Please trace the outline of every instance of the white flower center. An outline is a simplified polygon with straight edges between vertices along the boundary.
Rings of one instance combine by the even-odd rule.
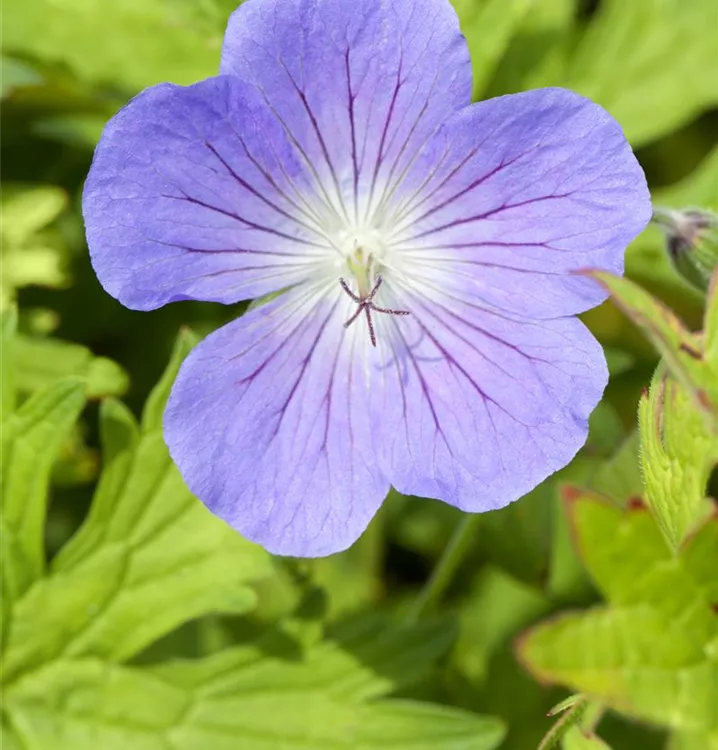
[[[386,255],[387,247],[380,232],[372,228],[351,228],[338,233],[337,242],[341,257],[339,270],[341,275],[347,274],[355,281],[357,294],[361,297],[367,296],[373,288],[379,274],[383,272]]]

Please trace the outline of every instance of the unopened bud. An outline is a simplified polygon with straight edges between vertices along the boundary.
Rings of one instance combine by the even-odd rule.
[[[704,292],[708,289],[710,279],[714,270],[718,265],[718,215],[702,209],[686,209],[682,210],[664,209],[655,209],[652,221],[662,229],[665,235],[668,253],[678,273],[691,285]]]

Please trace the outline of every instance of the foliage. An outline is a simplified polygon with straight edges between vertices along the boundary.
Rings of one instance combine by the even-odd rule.
[[[606,350],[612,381],[591,420],[589,442],[570,465],[513,506],[480,516],[444,589],[409,624],[425,585],[462,518],[450,507],[393,493],[361,541],[340,556],[309,562],[273,559],[213,518],[187,491],[160,437],[163,405],[180,361],[196,340],[245,309],[183,303],[141,315],[124,309],[100,291],[89,264],[78,206],[92,151],[106,119],[142,88],[164,80],[185,84],[216,73],[224,23],[236,0],[23,0],[3,9],[1,297],[2,323],[2,742],[13,750],[201,748],[532,749],[541,744],[571,750],[704,750],[718,747],[718,519],[715,503],[718,449],[718,276],[706,295],[686,282],[671,264],[660,223],[650,225],[626,252],[626,278],[595,275],[615,299],[584,317]],[[718,211],[716,11],[712,0],[598,0],[453,0],[472,53],[476,98],[547,85],[567,86],[599,101],[621,122],[647,173],[656,209]]]

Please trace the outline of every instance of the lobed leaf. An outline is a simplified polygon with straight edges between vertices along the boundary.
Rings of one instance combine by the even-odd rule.
[[[63,378],[74,377],[84,381],[87,398],[121,395],[127,390],[129,383],[127,374],[118,364],[107,358],[94,356],[90,350],[80,345],[52,338],[36,338],[22,335],[18,335],[14,343],[14,351],[15,379],[21,391],[33,392]]]
[[[3,587],[5,595],[4,610],[9,610],[9,604],[24,593],[42,574],[45,566],[44,551],[44,527],[50,472],[60,446],[71,430],[85,403],[83,384],[75,379],[59,382],[36,394],[22,405],[15,413],[9,413],[2,423],[2,459],[0,473],[0,492],[2,515],[2,553]]]
[[[10,185],[3,189],[2,198],[0,202],[3,218],[2,234],[4,242],[13,245],[22,245],[30,241],[35,234],[55,220],[65,208],[68,201],[67,194],[61,188],[54,186],[34,186],[30,187],[14,185]]]
[[[518,30],[532,4],[530,0],[488,0],[479,4],[473,0],[452,0],[460,21],[461,29],[468,43],[472,63],[474,96],[478,98],[484,89],[508,46],[514,33]]]
[[[61,4],[48,0],[28,0],[8,7],[4,17],[4,46],[7,51],[49,63],[63,63],[79,78],[90,83],[112,83],[132,92],[163,81],[186,84],[217,74],[223,27],[229,12],[223,13],[211,3],[186,3],[173,0],[124,0],[120,3],[108,3],[103,0],[75,0]],[[112,33],[97,33],[104,29]]]
[[[383,701],[367,704],[341,700],[328,693],[285,686],[279,673],[276,680],[260,684],[247,682],[243,662],[235,662],[231,657],[222,665],[223,658],[174,663],[151,671],[105,664],[96,660],[60,661],[21,680],[6,698],[16,729],[29,748],[124,750],[128,745],[141,750],[191,750],[195,748],[273,750],[284,747],[300,750],[379,750],[384,747],[394,750],[489,750],[499,744],[504,733],[499,721],[463,711],[403,701]]]
[[[571,727],[563,739],[563,750],[611,750],[610,746],[602,739],[592,732],[586,733],[579,727]]]
[[[118,402],[107,401],[101,410],[102,432],[107,461],[93,501],[91,512],[77,535],[54,560],[51,576],[38,582],[16,606],[3,664],[8,681],[53,659],[94,656],[116,661],[127,659],[186,620],[211,612],[245,612],[255,604],[255,594],[246,583],[269,572],[269,559],[264,550],[248,542],[207,511],[187,489],[169,457],[155,412],[160,409],[169,389],[169,382],[186,351],[185,339],[180,342],[168,371],[154,392],[140,430],[128,410]]]
[[[697,34],[698,29],[715,28],[715,7],[712,0],[645,0],[639,3],[626,3],[621,0],[604,0],[568,62],[564,84],[598,102],[608,109],[621,123],[634,147],[653,141],[671,132],[718,102],[718,92],[713,73],[718,65],[718,48],[711,33]]]
[[[696,406],[707,415],[707,419],[718,428],[718,363],[706,358],[701,337],[688,331],[672,311],[630,280],[601,271],[594,271],[590,273],[611,293],[615,303],[645,334],[663,357],[671,373],[690,393]]]
[[[718,544],[718,517],[713,517],[688,540],[677,556],[668,548],[647,509],[631,504],[624,510],[588,493],[575,490],[569,502],[576,542],[587,569],[611,606],[562,615],[530,629],[518,643],[518,652],[525,665],[538,679],[559,683],[604,701],[611,707],[635,717],[684,731],[713,731],[718,722],[714,709],[718,702],[718,617],[714,609],[718,578],[714,562]]]
[[[718,462],[718,441],[712,430],[708,429],[700,412],[695,409],[690,397],[683,386],[671,378],[657,373],[647,394],[642,395],[639,405],[639,419],[641,444],[640,461],[645,487],[646,499],[666,540],[673,549],[677,548],[692,528],[711,513],[711,503],[705,497],[708,480],[712,469]]]
[[[706,302],[705,323],[703,335],[704,337],[704,358],[714,371],[718,372],[718,266],[713,273],[709,288]]]
[[[475,684],[485,682],[489,673],[490,659],[503,644],[525,626],[550,610],[550,602],[542,592],[512,577],[499,568],[487,567],[480,573],[475,587],[460,610],[460,635],[455,647],[454,660],[458,669]]]

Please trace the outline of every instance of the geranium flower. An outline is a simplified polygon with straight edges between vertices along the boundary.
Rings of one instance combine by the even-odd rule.
[[[472,513],[499,508],[519,498],[569,461],[586,440],[588,416],[601,396],[608,376],[601,348],[575,315],[600,303],[606,294],[591,279],[574,271],[589,267],[621,273],[625,247],[642,229],[652,215],[644,177],[617,123],[601,107],[565,89],[536,90],[471,105],[471,65],[456,15],[446,0],[248,0],[229,18],[219,75],[188,87],[161,84],[140,94],[109,122],[97,149],[83,199],[92,263],[104,288],[129,308],[150,310],[179,299],[231,303],[282,291],[277,297],[213,333],[195,348],[181,368],[165,414],[164,439],[189,488],[215,513],[247,537],[282,555],[317,556],[343,550],[358,538],[393,485],[401,493],[437,498]]]

